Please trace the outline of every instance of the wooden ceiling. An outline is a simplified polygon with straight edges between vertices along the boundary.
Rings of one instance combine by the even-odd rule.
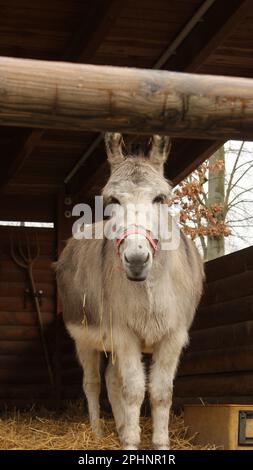
[[[127,0],[35,0],[0,0],[0,55],[6,56],[52,60],[61,60],[86,63],[152,68],[161,56],[204,2],[204,0]],[[0,127],[0,144],[2,159],[0,178],[1,191],[5,201],[18,197],[26,202],[28,196],[44,198],[46,204],[53,200],[64,187],[64,179],[98,136],[92,133],[67,132]],[[162,68],[172,70],[253,77],[253,0],[229,0],[229,2],[215,0],[203,17],[191,31]],[[103,144],[101,143],[89,156],[73,177],[68,182],[64,190],[71,194],[78,194],[81,199],[90,200],[100,189],[107,174]],[[175,182],[179,180],[219,146],[222,142],[174,139],[171,157],[166,170],[167,176]]]

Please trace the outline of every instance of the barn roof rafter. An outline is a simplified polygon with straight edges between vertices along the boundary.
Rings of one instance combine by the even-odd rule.
[[[102,2],[99,0],[93,0],[91,7],[84,20],[81,21],[78,30],[73,34],[66,50],[60,59],[66,61],[88,62],[103,40],[103,38],[112,22],[119,9],[119,3],[115,0],[106,0]],[[8,163],[8,168],[5,172],[5,177],[2,181],[2,185],[5,185],[10,179],[14,177],[39,143],[44,134],[43,130],[32,129],[26,130],[19,140],[19,145],[15,141],[9,156]],[[1,179],[0,186],[1,187]]]
[[[163,54],[165,50],[169,50],[169,57],[165,69],[224,75],[253,77],[252,57],[253,53],[253,0],[230,0],[224,9],[223,2],[216,0],[195,0],[171,2],[164,0],[157,0],[156,4],[151,0],[125,0],[124,4],[115,0],[78,2],[67,0],[60,2],[44,2],[40,0],[31,8],[22,9],[22,3],[15,0],[9,6],[5,0],[0,0],[0,5],[4,12],[0,20],[0,55],[47,60],[61,60],[146,68],[151,68]],[[106,174],[105,154],[103,144],[95,148],[93,144],[97,134],[93,132],[63,131],[25,128],[24,129],[0,127],[0,147],[4,156],[4,171],[1,175],[2,194],[56,196],[63,185],[64,179],[69,175],[66,190],[88,200],[99,190]],[[167,176],[175,182],[182,178],[203,159],[207,157],[223,141],[174,138],[172,151],[167,168]],[[202,8],[204,15],[195,25],[193,20]],[[77,163],[84,154],[85,165]],[[176,51],[170,49],[177,39]],[[70,172],[77,166],[78,172],[74,175]],[[184,38],[183,42],[178,41],[180,34]]]

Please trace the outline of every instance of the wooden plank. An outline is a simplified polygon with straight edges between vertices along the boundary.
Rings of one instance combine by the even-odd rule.
[[[192,326],[192,330],[207,329],[205,328],[215,327],[223,325],[242,322],[250,320],[253,318],[253,294],[248,296],[230,300],[226,302],[223,302],[200,308],[198,310]]]
[[[175,54],[165,63],[164,68],[171,70],[194,72],[198,71],[206,60],[236,27],[243,19],[247,17],[248,12],[252,10],[253,6],[252,0],[230,0],[226,5],[226,9],[221,2],[215,2],[209,9],[204,16],[203,21],[199,22],[188,36],[177,49]]]
[[[191,332],[190,339],[189,351],[203,351],[211,349],[217,349],[233,347],[237,347],[245,345],[253,345],[253,320],[244,322],[227,325],[219,326]]]
[[[4,241],[5,237],[8,241],[10,233],[14,235],[16,234],[22,236],[25,238],[28,234],[32,236],[36,234],[38,235],[40,241],[42,241],[46,243],[50,241],[54,244],[55,237],[54,230],[50,227],[46,227],[14,226],[6,226],[2,225],[0,228],[0,239]],[[25,203],[29,203],[29,199],[31,202],[31,195],[28,199],[21,200]],[[49,203],[53,201],[51,199],[43,201],[45,203]],[[35,201],[37,202],[37,198],[35,197]],[[4,201],[5,203],[5,198]]]
[[[146,134],[158,133],[181,137],[212,139],[253,139],[253,80],[249,79],[186,74],[161,71],[60,63],[7,58],[1,57],[0,62],[0,72],[2,79],[0,86],[0,125],[80,130],[113,131]]]
[[[35,196],[29,196],[21,194],[17,195],[11,194],[1,194],[1,220],[24,221],[30,221],[53,222],[55,215],[55,202],[53,197],[49,197],[45,195]],[[13,176],[14,172],[13,171],[9,177],[6,176],[6,180]],[[5,174],[4,172],[0,174]]]
[[[43,368],[34,366],[29,366],[24,360],[23,366],[19,368],[0,369],[0,387],[4,389],[6,385],[31,385],[39,384],[41,385],[48,384],[49,382],[48,374],[47,370],[45,366]]]
[[[8,269],[1,268],[1,264],[0,267],[0,273],[1,275],[1,271],[5,279],[8,279],[9,282],[27,282],[27,277],[25,272],[18,269],[13,268],[12,270],[9,266]],[[37,284],[44,283],[53,282],[51,283],[55,282],[55,275],[53,271],[54,270],[46,269],[36,269],[35,272],[35,279]]]
[[[38,369],[45,368],[45,360],[42,354],[38,355],[39,354],[23,354],[19,355],[0,355],[0,370],[4,370],[7,369],[11,373],[15,372],[17,369],[19,370],[23,368],[30,368],[34,367]]]
[[[230,395],[224,396],[200,396],[202,397],[196,395],[190,396],[179,397],[174,394],[173,399],[173,407],[174,411],[178,411],[183,410],[185,404],[229,404],[252,404],[252,395],[245,396],[245,395],[234,396]]]
[[[0,285],[0,296],[7,297],[13,296],[14,297],[24,296],[24,284],[22,283],[9,282],[4,280]],[[43,291],[43,296],[47,297],[49,296],[53,296],[55,293],[55,288],[54,284],[48,283],[39,283],[41,284],[36,283],[36,288]]]
[[[52,266],[53,260],[48,258],[49,257],[43,257],[45,258],[40,257],[35,261],[34,265],[35,281],[36,279],[36,273],[37,269],[42,271],[43,270],[53,273],[53,269]],[[25,270],[20,267],[16,266],[16,264],[12,260],[7,258],[7,259],[2,257],[0,267],[0,273],[2,272],[4,275],[5,270],[12,270],[23,271]]]
[[[196,396],[200,397],[211,396],[215,396],[219,397],[227,395],[242,396],[253,395],[253,372],[241,372],[239,373],[197,375],[186,377],[180,377],[176,380],[174,389],[175,396],[179,397]]]
[[[62,364],[61,357],[63,346],[63,342],[66,335],[65,329],[61,313],[62,311],[62,307],[61,300],[59,295],[59,291],[57,288],[56,297],[56,311],[55,334],[55,343],[54,366],[55,389],[55,393],[58,404],[61,400],[62,384]],[[56,229],[56,247],[57,257],[58,259],[65,245],[65,240],[71,236],[71,219],[65,217],[65,211],[71,208],[65,204],[65,193],[62,189],[58,195]]]
[[[230,372],[251,371],[253,362],[253,346],[238,346],[236,345],[231,348],[223,349],[200,351],[186,353],[183,357],[178,372],[178,376],[186,376]]]
[[[252,246],[238,251],[207,262],[205,264],[205,270],[208,283],[214,281],[234,275],[243,272],[247,270],[253,270],[253,247]]]
[[[34,340],[27,340],[29,339],[17,341],[15,339],[9,340],[1,340],[0,343],[0,355],[13,356],[20,355],[25,357],[25,355],[36,354],[42,354],[42,348],[40,343],[37,338]]]
[[[0,331],[0,342],[1,340],[5,341],[9,340],[13,341],[14,340],[19,341],[19,340],[23,341],[28,340],[35,340],[35,339],[39,341],[39,332],[38,327],[31,326],[17,325],[19,326],[13,325],[10,325],[6,326],[1,326]]]
[[[18,244],[21,243],[24,250],[26,250],[26,241],[24,237],[20,236],[12,236],[11,234],[9,240],[3,240],[1,244],[1,238],[0,241],[2,250],[1,253],[1,260],[4,261],[10,259],[11,254],[10,251],[10,242],[12,238],[14,247],[18,252]],[[38,260],[43,260],[47,259],[49,262],[53,259],[55,255],[55,249],[53,243],[49,241],[49,242],[45,243],[39,240],[39,249],[40,251]],[[35,251],[35,237],[31,237],[28,235],[29,241],[30,239],[31,249]],[[34,264],[36,264],[36,260]]]
[[[85,17],[80,19],[80,27],[74,34],[70,44],[64,54],[63,60],[76,61],[83,63],[84,62],[89,62],[100,45],[109,29],[113,28],[113,24],[120,10],[119,4],[117,0],[94,0],[90,6]]]
[[[18,385],[14,386],[11,382],[11,384],[6,384],[0,387],[0,399],[9,399],[7,400],[16,399],[23,399],[27,400],[30,399],[49,398],[52,392],[51,387],[46,384],[34,384]]]
[[[33,312],[29,312],[25,311],[19,312],[0,311],[0,326],[6,326],[11,325],[20,326],[24,325],[25,326],[34,326],[38,325],[37,313]],[[48,325],[52,324],[55,320],[55,312],[41,312],[42,321],[44,325]]]
[[[218,303],[251,295],[253,294],[253,285],[252,281],[253,277],[253,271],[246,271],[241,273],[222,279],[206,284],[204,288],[204,295],[203,299],[201,303],[201,307],[208,305],[212,305]]]
[[[0,297],[0,311],[8,311],[13,312],[20,311],[24,310],[24,301],[23,296],[17,297],[9,297],[5,296],[7,297]],[[55,308],[55,301],[54,296],[50,296],[52,297],[44,297],[41,306],[41,311],[44,312],[54,312]],[[30,312],[35,311],[35,307],[33,301],[31,300],[27,300],[26,307],[25,311]]]
[[[43,398],[39,398],[34,396],[29,396],[29,395],[25,398],[18,398],[20,397],[12,398],[6,397],[0,399],[0,410],[6,412],[6,410],[10,411],[11,410],[23,410],[27,411],[28,408],[34,407],[34,405],[39,406],[44,406],[47,410],[51,410],[55,411],[55,399],[51,397],[50,399],[50,393]],[[63,403],[62,401],[63,406],[67,407],[69,403]]]

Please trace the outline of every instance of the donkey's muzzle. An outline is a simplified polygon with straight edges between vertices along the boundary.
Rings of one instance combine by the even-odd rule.
[[[124,261],[125,269],[127,276],[129,280],[138,281],[144,281],[146,278],[148,273],[150,261],[150,253],[140,249],[140,250],[133,252],[129,252],[127,249],[124,254]]]
[[[146,278],[151,267],[154,254],[157,250],[157,246],[158,242],[153,237],[150,231],[140,226],[134,226],[125,230],[116,238],[116,245],[117,251],[121,258],[124,269],[128,279],[135,281],[144,281]]]

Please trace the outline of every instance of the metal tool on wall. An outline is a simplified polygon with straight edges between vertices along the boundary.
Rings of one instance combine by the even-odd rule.
[[[35,245],[34,247],[26,234],[25,237],[25,246],[22,241],[23,240],[18,240],[17,244],[18,245],[14,246],[13,237],[10,241],[11,252],[11,256],[14,262],[19,266],[26,270],[27,272],[30,284],[30,289],[26,289],[24,295],[24,302],[25,304],[28,295],[32,298],[36,310],[39,330],[42,347],[50,381],[53,388],[54,386],[54,379],[53,370],[51,365],[50,356],[48,349],[40,306],[42,301],[43,292],[41,290],[37,291],[36,288],[33,272],[33,268],[34,262],[38,259],[40,252],[39,242],[37,234],[35,234]]]

